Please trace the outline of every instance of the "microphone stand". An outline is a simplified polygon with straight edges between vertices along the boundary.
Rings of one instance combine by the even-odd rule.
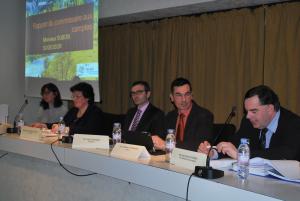
[[[231,119],[235,116],[236,106],[232,107],[231,113],[228,116],[224,124],[221,128],[218,133],[215,137],[211,146],[208,152],[206,160],[206,166],[196,166],[195,168],[194,175],[195,175],[202,178],[211,179],[215,179],[220,178],[224,176],[224,171],[220,170],[214,169],[210,166],[210,152],[212,151],[213,147],[212,145],[215,143],[222,133],[225,128],[231,121]]]
[[[13,128],[7,128],[7,133],[17,133],[17,129],[16,124],[17,118],[20,113],[23,112],[23,111],[28,103],[28,101],[26,98],[25,100],[17,114],[14,119],[13,126]]]

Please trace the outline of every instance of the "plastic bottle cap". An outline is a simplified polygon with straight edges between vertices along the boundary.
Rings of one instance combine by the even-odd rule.
[[[116,122],[112,125],[114,125],[114,127],[120,127],[122,125],[118,122]]]
[[[240,144],[249,144],[249,139],[247,138],[241,138],[240,142],[242,143]]]
[[[175,130],[173,129],[167,129],[167,133],[170,134],[170,133],[174,134],[175,132]]]

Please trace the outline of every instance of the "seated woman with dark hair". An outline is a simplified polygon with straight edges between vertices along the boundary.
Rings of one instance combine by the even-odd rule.
[[[42,99],[40,103],[40,106],[36,120],[37,122],[32,124],[33,127],[36,127],[41,128],[46,127],[47,124],[52,124],[58,122],[59,122],[60,117],[64,117],[67,111],[67,109],[63,104],[59,90],[56,85],[52,83],[48,83],[44,85],[43,85],[41,89],[41,93]]]
[[[71,87],[70,90],[72,94],[73,103],[74,107],[70,109],[64,117],[64,121],[66,125],[70,127],[70,135],[77,134],[102,134],[103,128],[102,124],[103,120],[103,114],[100,108],[97,107],[94,103],[94,92],[92,87],[89,83],[81,82]]]

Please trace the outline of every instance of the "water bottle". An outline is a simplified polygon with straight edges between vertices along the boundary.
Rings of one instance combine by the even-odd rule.
[[[24,127],[24,121],[22,112],[21,114],[20,112],[17,116],[16,120],[16,124],[17,132],[19,135],[21,133],[21,129],[23,125]]]
[[[114,145],[117,143],[121,143],[121,137],[122,133],[121,128],[121,124],[119,123],[114,123],[113,126],[113,130],[112,134],[113,144]]]
[[[175,130],[173,129],[168,129],[167,132],[167,134],[165,142],[165,153],[166,151],[165,160],[166,162],[170,162],[170,161],[172,154],[173,150],[175,147],[175,142],[176,144],[175,137]]]
[[[57,131],[59,139],[63,138],[61,137],[65,135],[65,127],[66,129],[65,123],[63,119],[63,117],[61,117],[59,118],[58,129]]]
[[[248,178],[249,172],[249,166],[250,152],[249,143],[249,139],[245,138],[242,138],[240,142],[240,144],[238,148],[238,152],[237,169],[237,174],[240,179],[245,180]]]

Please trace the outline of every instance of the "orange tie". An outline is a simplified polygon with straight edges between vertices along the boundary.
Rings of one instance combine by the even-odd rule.
[[[182,142],[183,142],[184,134],[184,119],[185,115],[181,113],[179,116],[179,120],[177,128],[176,137],[178,142],[179,140]]]

